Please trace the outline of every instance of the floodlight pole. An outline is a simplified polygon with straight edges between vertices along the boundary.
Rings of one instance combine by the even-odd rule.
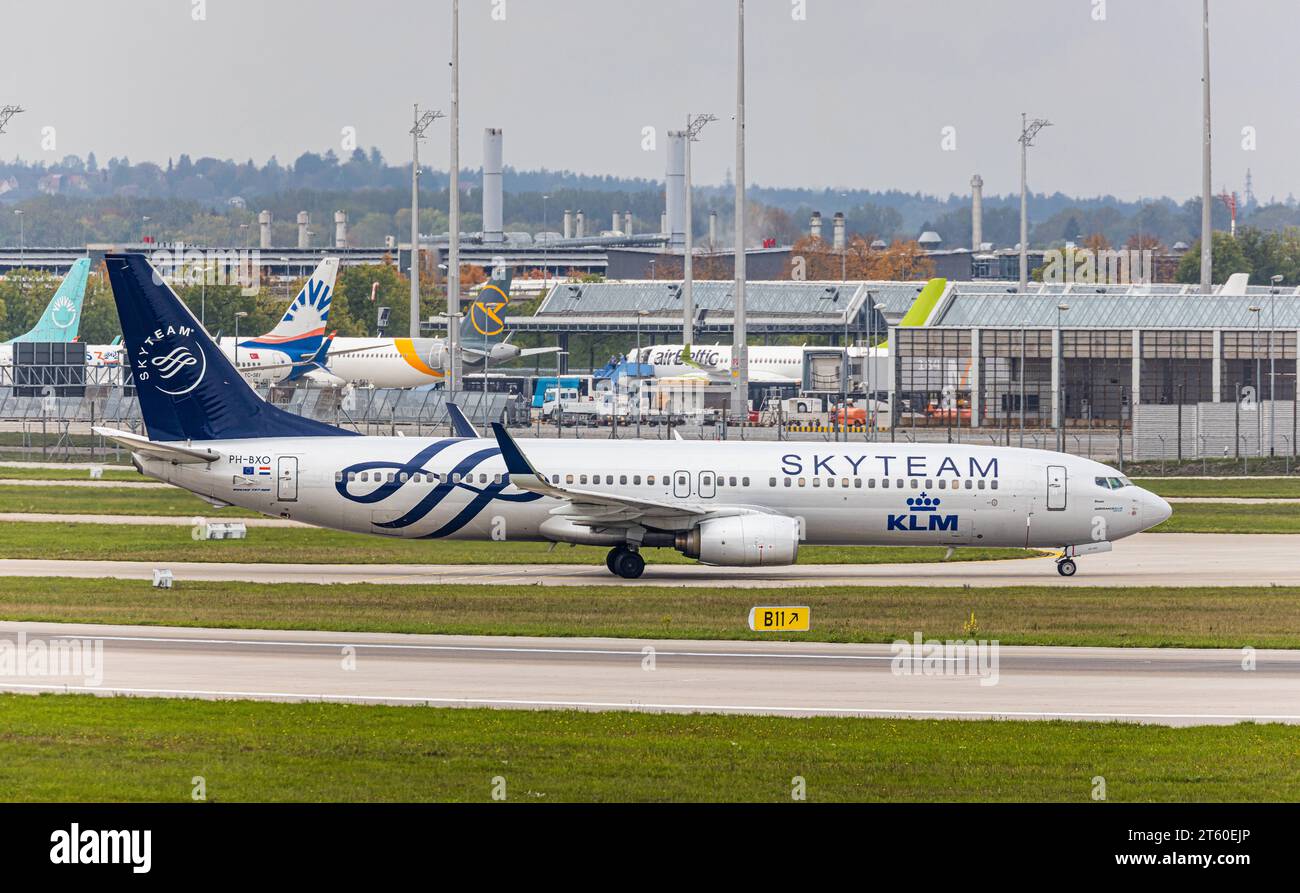
[[[1022,293],[1028,290],[1028,266],[1027,243],[1028,234],[1027,215],[1027,151],[1037,133],[1044,127],[1051,126],[1051,122],[1044,119],[1027,120],[1027,115],[1022,112],[1022,130],[1019,140],[1021,147],[1020,222],[1019,277],[1019,291]]]
[[[745,260],[745,133],[744,0],[737,0],[737,67],[736,120],[735,225],[735,276],[733,318],[732,380],[731,411],[734,416],[746,415],[748,391],[748,363],[745,288],[746,277]]]
[[[1209,0],[1203,0],[1203,126],[1201,252],[1200,284],[1202,294],[1209,294],[1212,290],[1212,239],[1213,231],[1211,215],[1212,204],[1211,187],[1211,138],[1209,8]]]
[[[421,114],[417,103],[414,107],[414,123],[410,132],[412,136],[412,188],[411,211],[410,311],[409,330],[411,338],[420,337],[419,242],[419,190],[418,185],[420,173],[419,154],[419,143],[428,127],[438,118],[443,117],[441,111],[427,111]]]
[[[448,334],[447,342],[448,354],[445,391],[453,396],[460,381],[461,365],[459,338],[460,292],[460,214],[459,167],[459,0],[452,0],[452,28],[450,148],[449,234],[447,300]]]

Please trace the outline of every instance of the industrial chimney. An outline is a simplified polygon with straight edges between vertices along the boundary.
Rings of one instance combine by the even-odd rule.
[[[576,224],[575,237],[580,239],[585,238],[585,214],[583,210],[579,209],[576,215]]]
[[[298,249],[306,249],[310,247],[310,239],[309,232],[310,218],[307,211],[300,211],[297,216],[298,232]]]
[[[686,135],[684,131],[669,131],[666,176],[666,196],[667,234],[671,246],[681,246],[685,244],[685,147]]]
[[[972,204],[971,208],[972,218],[972,251],[979,251],[983,243],[982,234],[982,188],[983,184],[982,177],[976,173],[971,179],[972,195]]]
[[[833,248],[838,251],[844,250],[846,243],[846,226],[844,214],[841,212],[836,212],[833,218]]]
[[[334,215],[335,227],[335,248],[344,249],[348,248],[348,216],[346,212],[342,210],[337,210]]]
[[[625,236],[631,236],[633,233],[633,221],[632,214],[629,210],[624,212],[624,227],[623,231]]]
[[[611,231],[616,232],[622,232],[620,225],[621,221],[619,212],[615,211],[612,214],[612,220]]]
[[[268,210],[262,210],[258,216],[258,220],[260,229],[259,244],[261,249],[270,249],[272,246],[272,213]]]
[[[810,236],[814,238],[820,239],[822,234],[822,217],[820,211],[816,211],[812,213],[810,221]]]
[[[573,238],[573,218],[571,209],[565,209],[563,213],[563,238],[567,240]]]
[[[708,235],[709,245],[712,250],[717,244],[717,211],[710,211],[708,226]]]
[[[502,132],[501,128],[486,128],[484,134],[484,150],[482,196],[483,236],[483,243],[499,243],[504,241],[503,227]]]

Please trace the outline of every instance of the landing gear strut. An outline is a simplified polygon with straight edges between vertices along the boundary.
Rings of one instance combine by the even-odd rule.
[[[645,568],[645,560],[639,553],[624,546],[620,546],[613,549],[607,555],[606,564],[611,573],[626,579],[635,579],[641,576]]]
[[[1069,577],[1075,575],[1077,568],[1076,564],[1071,558],[1064,558],[1058,560],[1056,565],[1058,573],[1064,577]]]

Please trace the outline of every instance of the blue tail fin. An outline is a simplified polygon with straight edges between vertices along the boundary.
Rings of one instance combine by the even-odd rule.
[[[105,260],[121,323],[126,353],[134,377],[143,419],[151,441],[196,441],[249,438],[348,435],[354,433],[277,409],[259,398],[205,332],[202,326],[152,267],[144,255],[137,254],[107,254]]]
[[[463,318],[461,326],[461,342],[468,346],[480,347],[504,341],[507,336],[503,313],[509,304],[512,279],[512,273],[509,267],[495,269],[490,278],[475,296]]]
[[[36,326],[28,332],[13,338],[13,342],[71,342],[77,339],[90,266],[89,258],[79,258],[73,264],[59,286]]]

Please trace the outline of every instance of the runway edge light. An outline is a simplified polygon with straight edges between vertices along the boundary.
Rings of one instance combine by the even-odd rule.
[[[748,625],[751,630],[757,632],[805,632],[810,630],[810,608],[806,606],[757,606],[752,608],[748,616]]]

